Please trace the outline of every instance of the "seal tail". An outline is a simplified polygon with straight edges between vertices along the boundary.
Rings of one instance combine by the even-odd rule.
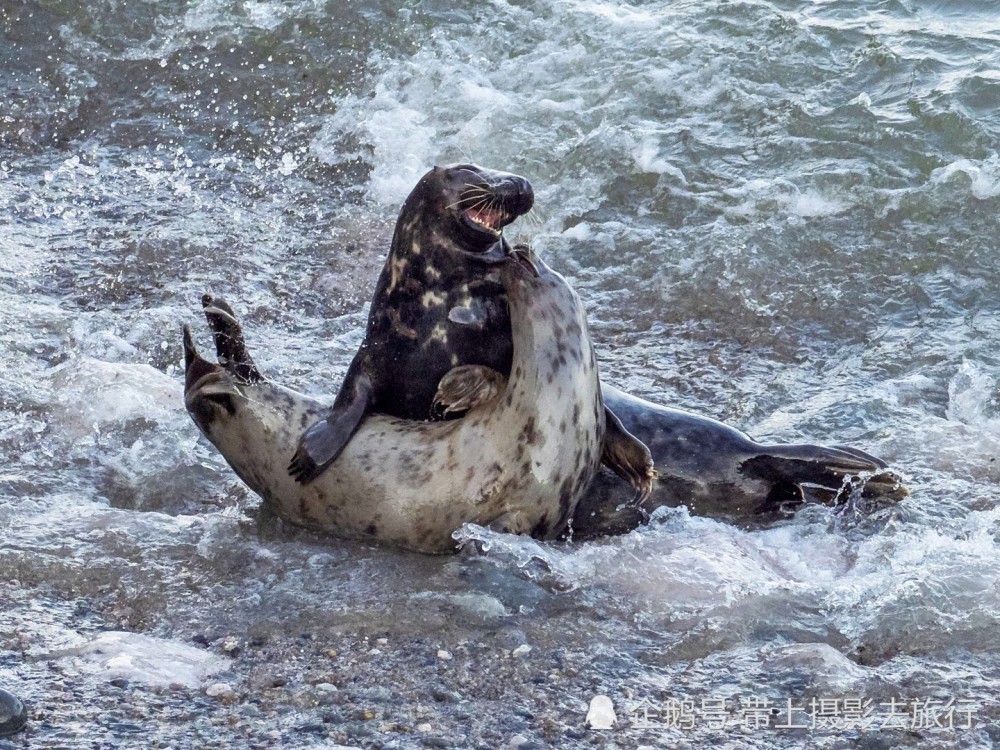
[[[909,494],[900,476],[889,469],[884,461],[861,450],[842,446],[830,447],[811,445],[790,445],[786,446],[766,446],[763,452],[744,461],[741,465],[741,471],[748,476],[774,483],[768,498],[768,506],[777,506],[790,501],[802,501],[804,486],[824,502],[832,504],[844,500],[860,483],[861,497],[898,502]]]

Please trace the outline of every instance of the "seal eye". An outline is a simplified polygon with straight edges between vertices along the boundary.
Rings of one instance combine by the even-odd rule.
[[[206,393],[202,395],[204,401],[212,403],[226,411],[231,416],[235,415],[236,411],[236,407],[230,394],[220,393]]]

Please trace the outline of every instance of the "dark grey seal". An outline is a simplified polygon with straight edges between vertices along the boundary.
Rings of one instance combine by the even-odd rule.
[[[577,507],[572,526],[578,540],[631,531],[649,519],[649,512],[656,508],[686,506],[691,513],[743,525],[766,523],[788,516],[807,501],[833,505],[855,494],[870,500],[898,502],[909,494],[900,477],[889,469],[884,461],[860,450],[844,446],[831,447],[807,444],[774,445],[758,443],[742,432],[719,421],[678,409],[661,406],[625,393],[605,384],[602,391],[606,406],[619,416],[627,430],[644,440],[651,451],[658,475],[651,496],[639,506],[628,502],[630,491],[610,472],[601,471]]]
[[[511,251],[501,229],[531,208],[535,197],[530,183],[522,177],[469,164],[434,168],[421,179],[406,200],[397,221],[390,252],[376,286],[364,340],[328,413],[305,431],[288,469],[301,483],[312,481],[334,460],[369,413],[382,413],[405,419],[426,420],[436,416],[432,408],[437,385],[447,372],[458,365],[480,365],[509,376],[512,356],[511,323],[505,291],[495,271]],[[631,485],[640,479],[631,468],[644,462],[643,477],[651,471],[652,460],[645,446],[626,431],[613,413],[606,412],[607,433],[602,461]]]
[[[479,364],[454,367],[441,379],[433,400],[443,411],[462,410],[462,419],[440,422],[411,421],[380,414],[369,415],[331,465],[310,483],[299,483],[285,471],[301,429],[324,413],[321,403],[267,381],[250,358],[238,320],[224,301],[206,296],[202,304],[214,333],[219,365],[199,357],[187,327],[184,332],[186,364],[185,404],[194,421],[240,476],[282,518],[301,525],[346,536],[367,538],[422,552],[441,553],[456,549],[453,532],[468,522],[546,540],[564,536],[578,502],[598,470],[605,450],[605,417],[595,357],[582,304],[564,279],[532,256],[527,248],[515,248],[497,276],[508,300],[513,333],[513,358],[509,379]],[[636,479],[632,495],[648,495],[653,476],[645,452],[629,471]]]

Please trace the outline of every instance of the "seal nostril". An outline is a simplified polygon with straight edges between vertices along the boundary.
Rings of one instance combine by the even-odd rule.
[[[518,190],[518,201],[516,209],[519,214],[525,213],[532,208],[534,200],[534,195],[532,186],[528,181],[522,178],[517,178],[516,182]]]
[[[516,215],[521,215],[532,209],[534,198],[533,190],[530,183],[521,177],[511,176],[493,187],[494,194],[501,198],[507,211]]]

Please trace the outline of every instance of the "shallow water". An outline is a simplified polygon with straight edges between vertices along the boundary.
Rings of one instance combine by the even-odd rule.
[[[76,3],[0,1],[0,301],[0,446],[7,468],[0,473],[0,682],[29,703],[30,729],[0,747],[504,747],[659,747],[988,748],[1000,741],[1000,566],[997,561],[1000,430],[997,217],[1000,212],[1000,12],[983,3],[714,0],[626,3],[573,0],[474,3],[230,2],[223,0]],[[401,200],[429,165],[462,159],[521,173],[536,186],[536,214],[512,227],[573,281],[588,306],[605,379],[642,396],[719,417],[764,440],[850,443],[884,457],[907,476],[913,495],[893,510],[808,508],[776,528],[748,531],[672,510],[631,536],[568,548],[465,529],[484,553],[432,559],[302,534],[257,517],[256,504],[182,410],[180,323],[201,327],[197,301],[206,289],[225,295],[243,315],[258,365],[287,386],[333,393],[360,339],[369,298]],[[869,726],[777,729],[788,708],[815,700],[872,699]],[[953,729],[886,725],[891,703],[954,700]],[[583,718],[594,695],[609,695],[620,720],[613,731],[587,731]],[[769,727],[745,726],[752,699],[780,709]],[[672,729],[666,714],[691,699],[694,726]],[[720,700],[730,722],[721,730],[707,719]],[[659,712],[644,727],[644,701]]]

